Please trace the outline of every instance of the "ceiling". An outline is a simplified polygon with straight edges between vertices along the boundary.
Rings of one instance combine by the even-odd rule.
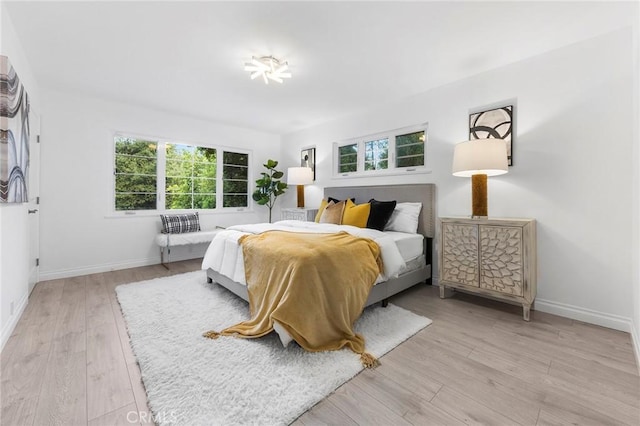
[[[632,3],[594,2],[351,2],[4,2],[40,87],[71,91],[189,116],[282,134],[301,129],[420,93],[441,85],[633,24]],[[265,84],[260,80],[250,80],[242,65],[253,56],[271,55],[289,61],[293,77],[282,84]]]

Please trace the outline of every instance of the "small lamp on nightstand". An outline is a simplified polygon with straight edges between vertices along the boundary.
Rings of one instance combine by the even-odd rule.
[[[472,217],[488,217],[487,198],[487,177],[504,174],[508,172],[507,148],[505,140],[494,138],[482,139],[472,140],[460,143],[455,146],[452,171],[454,176],[472,178]]]
[[[287,173],[287,185],[297,185],[297,208],[304,208],[304,185],[313,184],[313,170],[308,167],[289,167]]]

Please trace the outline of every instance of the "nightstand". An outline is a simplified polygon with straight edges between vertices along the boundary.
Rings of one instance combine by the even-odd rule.
[[[449,287],[522,305],[524,321],[530,321],[530,308],[534,301],[537,291],[536,274],[537,270],[536,249],[536,236],[535,219],[492,219],[440,218],[439,268],[440,298],[445,297],[445,289]]]
[[[309,221],[313,222],[318,211],[318,209],[300,208],[286,208],[281,210],[281,220],[290,220]]]

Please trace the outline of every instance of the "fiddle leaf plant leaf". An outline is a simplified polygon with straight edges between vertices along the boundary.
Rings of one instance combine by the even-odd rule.
[[[266,162],[268,163],[264,166],[268,169],[271,170],[275,169],[276,166],[277,168],[278,162],[279,161],[272,160],[270,159]]]

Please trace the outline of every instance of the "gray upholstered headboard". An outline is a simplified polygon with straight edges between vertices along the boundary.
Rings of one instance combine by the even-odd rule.
[[[404,184],[402,185],[362,186],[344,187],[331,187],[323,189],[325,198],[330,196],[337,199],[356,198],[356,204],[365,203],[374,198],[379,201],[388,201],[395,200],[399,202],[421,202],[422,204],[419,220],[418,232],[428,237],[435,238],[436,220],[435,189],[435,184]]]

